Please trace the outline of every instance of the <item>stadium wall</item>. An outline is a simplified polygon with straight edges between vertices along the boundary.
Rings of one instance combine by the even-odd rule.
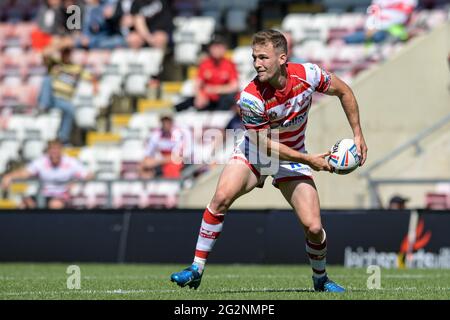
[[[53,212],[37,210],[30,212],[0,212],[0,262],[101,262],[154,263],[191,263],[202,213],[196,210],[110,211],[70,211]],[[404,241],[408,233],[411,213],[406,211],[353,210],[349,211],[325,210],[322,214],[329,241],[328,263],[357,267],[378,265],[389,268],[403,266],[405,249]],[[291,211],[283,210],[248,211],[238,210],[230,212],[227,217],[224,231],[209,259],[211,263],[300,264],[308,263],[305,252],[304,237],[296,218]],[[450,235],[446,227],[450,224],[450,212],[422,211],[417,226],[417,236],[413,246],[415,251],[408,263],[416,267],[433,267],[450,268]]]
[[[450,23],[445,23],[428,34],[413,39],[388,60],[360,74],[351,85],[358,99],[361,111],[361,121],[369,148],[367,167],[439,120],[450,113],[450,80],[447,56],[450,51]],[[450,178],[450,123],[422,141],[423,152],[419,155],[410,150],[398,155],[395,159],[386,163],[372,174],[374,178]],[[326,151],[339,139],[353,136],[338,99],[331,97],[327,97],[312,107],[308,129],[307,151],[314,153]],[[347,176],[339,176],[322,173],[314,175],[323,208],[369,208],[369,195],[366,180],[359,174],[363,171],[360,169]],[[277,190],[270,186],[271,180],[267,179],[265,187],[237,200],[232,207],[240,209],[288,208],[288,204]],[[183,191],[180,201],[182,208],[197,208],[206,206],[205,200],[212,197],[221,169],[219,166],[209,175],[198,181],[192,189]],[[424,207],[424,192],[433,191],[433,185],[425,186],[408,186],[401,189],[403,195],[410,197],[410,207]],[[397,185],[395,188],[387,187],[381,190],[382,202],[386,203],[391,195],[400,190]]]

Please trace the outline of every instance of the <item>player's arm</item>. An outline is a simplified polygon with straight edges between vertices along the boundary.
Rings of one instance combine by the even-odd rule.
[[[244,91],[241,94],[239,101],[241,119],[244,125],[247,130],[248,136],[254,145],[258,146],[258,150],[266,150],[267,154],[277,158],[282,161],[286,161],[300,163],[309,165],[314,170],[318,171],[322,170],[332,172],[332,168],[324,158],[330,153],[318,154],[304,154],[274,140],[270,136],[270,127],[269,120],[265,114],[263,101],[254,96],[249,94]]]
[[[328,90],[324,92],[325,94],[338,97],[340,101],[348,120],[354,135],[354,139],[357,149],[358,154],[361,158],[361,165],[365,164],[368,149],[363,135],[360,123],[359,109],[358,104],[351,88],[347,84],[334,74],[331,74],[331,82]]]
[[[13,180],[20,179],[27,179],[31,177],[32,173],[26,168],[21,168],[4,175],[1,181],[1,189],[6,190],[9,186]]]
[[[259,130],[252,134],[249,134],[250,138],[255,145],[260,145],[273,157],[277,157],[281,161],[286,161],[300,163],[308,165],[315,171],[326,171],[333,172],[333,169],[325,158],[330,155],[330,152],[319,154],[308,154],[302,153],[291,148],[283,144],[273,140],[268,136],[268,130]]]

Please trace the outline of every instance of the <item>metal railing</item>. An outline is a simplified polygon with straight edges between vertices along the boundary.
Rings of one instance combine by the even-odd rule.
[[[450,183],[450,179],[390,179],[373,179],[368,176],[368,183],[369,193],[371,208],[382,208],[383,206],[381,199],[379,195],[379,185],[403,185],[410,184],[421,185],[425,184]]]
[[[445,183],[450,182],[448,179],[375,179],[371,177],[371,173],[393,159],[406,150],[411,147],[415,147],[417,155],[424,151],[423,150],[419,143],[424,139],[443,127],[448,123],[450,123],[450,113],[439,120],[432,125],[420,132],[412,138],[377,160],[360,173],[361,176],[367,179],[370,199],[370,208],[382,208],[382,203],[380,198],[378,189],[380,185],[385,184],[422,184]]]

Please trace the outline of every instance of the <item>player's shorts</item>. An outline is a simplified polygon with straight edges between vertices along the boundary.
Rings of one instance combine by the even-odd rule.
[[[236,146],[230,159],[230,163],[233,161],[242,161],[248,166],[259,180],[257,187],[262,188],[266,179],[269,175],[273,177],[273,185],[278,188],[281,182],[300,180],[313,180],[312,170],[308,165],[300,163],[284,161],[276,162],[277,166],[268,170],[268,159],[265,157],[257,157],[257,149],[249,147],[248,139],[242,139]]]

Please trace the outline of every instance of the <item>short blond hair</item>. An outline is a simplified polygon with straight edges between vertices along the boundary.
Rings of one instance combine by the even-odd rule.
[[[263,30],[258,32],[254,34],[252,41],[252,46],[257,45],[264,45],[268,43],[271,43],[275,49],[282,53],[288,54],[288,50],[287,41],[285,37],[281,32],[271,29],[269,30]]]

